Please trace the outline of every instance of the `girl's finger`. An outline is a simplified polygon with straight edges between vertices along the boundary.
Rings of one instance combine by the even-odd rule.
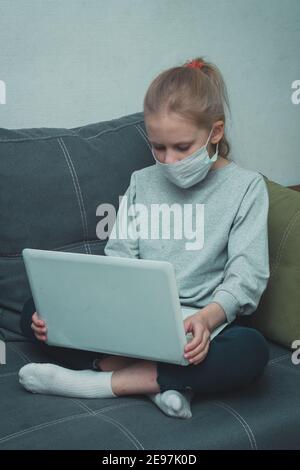
[[[192,351],[191,351],[187,354],[185,354],[185,358],[186,358],[189,360],[193,359],[194,360],[204,351],[207,346],[207,343],[209,343],[209,339],[210,335],[209,333],[204,333],[204,338],[202,342]]]
[[[185,352],[185,357],[190,358],[188,357],[192,357],[201,352],[205,347],[208,340],[210,336],[210,334],[208,330],[204,330],[204,332],[202,332],[202,338],[199,344],[199,334],[197,335],[196,333],[195,339],[197,340],[198,337],[198,341],[196,341],[196,348],[195,346],[192,350]]]
[[[200,354],[205,350],[207,343],[203,344],[194,349],[187,354],[184,355],[184,357],[190,361],[195,360],[199,355]]]
[[[34,323],[31,323],[31,329],[34,330],[35,333],[37,330],[37,328]]]
[[[205,359],[207,355],[209,350],[210,342],[208,342],[203,352],[195,359],[193,359],[193,365],[196,365],[200,363]]]
[[[34,323],[31,323],[31,328],[36,332],[40,331],[39,330],[39,326],[38,328]]]
[[[32,322],[31,327],[35,333],[42,334],[46,333],[47,331],[45,327],[41,328],[43,327],[38,327],[33,323]]]
[[[209,343],[210,337],[210,332],[208,330],[204,330],[206,331],[204,332],[202,340],[199,346],[200,348],[200,350],[204,350],[207,344],[208,341]]]
[[[38,340],[42,342],[46,342],[46,340],[47,338],[43,336],[44,337],[39,337]]]
[[[198,362],[199,359],[205,354],[209,347],[209,342],[210,344],[209,340],[201,350],[200,351],[197,347],[197,352],[194,354],[193,355],[190,359],[191,362]]]
[[[194,332],[194,338],[186,345],[184,350],[186,354],[187,353],[194,349],[199,343],[200,342],[202,342],[202,339],[204,328],[200,323],[194,323],[193,325],[194,329],[193,334]]]
[[[43,320],[39,319],[37,312],[34,312],[33,316],[32,317],[32,321],[37,325],[44,326],[45,324],[45,322]]]
[[[40,341],[46,341],[47,339],[46,335],[43,335],[35,334],[36,338]]]

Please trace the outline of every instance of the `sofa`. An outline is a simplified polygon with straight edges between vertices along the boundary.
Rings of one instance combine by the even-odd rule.
[[[60,128],[0,129],[0,333],[1,347],[5,346],[6,356],[0,368],[0,450],[43,449],[136,450],[183,449],[187,450],[222,449],[300,449],[300,366],[293,358],[292,340],[300,340],[299,318],[300,314],[300,261],[300,193],[270,180],[267,175],[263,175],[268,187],[270,200],[269,221],[269,241],[271,277],[256,312],[248,318],[241,318],[240,323],[258,329],[267,337],[270,349],[270,359],[263,375],[250,386],[245,389],[207,396],[195,396],[192,403],[192,419],[180,419],[167,416],[145,395],[134,395],[103,399],[77,399],[32,394],[23,389],[18,381],[18,370],[28,362],[53,362],[38,346],[23,336],[20,327],[20,314],[23,304],[31,295],[21,252],[24,247],[102,255],[106,241],[96,237],[97,206],[104,202],[113,204],[118,209],[119,196],[124,194],[132,172],[154,163],[146,133],[142,111],[110,120],[70,129]]]

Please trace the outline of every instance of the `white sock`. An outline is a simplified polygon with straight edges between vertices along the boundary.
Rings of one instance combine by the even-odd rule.
[[[186,419],[192,417],[191,406],[191,401],[194,395],[193,390],[188,390],[184,392],[180,392],[176,390],[168,390],[162,393],[150,394],[146,394],[163,412],[169,416],[181,418]]]
[[[105,371],[101,372],[90,370],[71,370],[52,364],[31,363],[22,367],[19,372],[19,383],[27,390],[36,393],[82,398],[103,398],[116,397],[111,388],[111,378],[113,371]]]

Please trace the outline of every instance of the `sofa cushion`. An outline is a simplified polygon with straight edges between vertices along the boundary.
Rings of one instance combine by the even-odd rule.
[[[196,395],[192,402],[193,418],[184,420],[167,416],[149,399],[144,395],[133,395],[114,398],[86,399],[76,399],[35,394],[26,391],[18,382],[18,370],[27,362],[49,362],[49,357],[41,353],[36,345],[28,342],[9,342],[7,346],[7,365],[0,366],[0,389],[2,395],[0,401],[0,450],[39,449],[57,450],[62,449],[128,450],[173,449],[250,449],[300,449],[299,431],[300,423],[299,393],[300,381],[300,369],[291,362],[291,353],[286,349],[269,342],[271,350],[270,360],[262,377],[243,389],[206,396]]]
[[[268,338],[290,348],[294,340],[300,340],[300,193],[280,185],[265,177],[270,199],[268,223],[270,266],[270,276],[268,284],[257,309],[251,317],[251,324],[258,329]]]
[[[72,129],[44,128],[11,130],[0,128],[0,218],[1,222],[0,239],[0,338],[20,340],[19,314],[25,301],[31,294],[21,253],[24,247],[95,254],[102,254],[107,240],[97,239],[96,226],[100,219],[96,214],[97,206],[102,203],[111,203],[118,210],[119,196],[123,195],[129,183],[132,172],[154,163],[145,135],[143,113],[136,113],[119,118]]]

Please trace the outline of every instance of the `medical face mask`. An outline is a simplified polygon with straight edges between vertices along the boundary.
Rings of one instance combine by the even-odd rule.
[[[209,141],[213,128],[212,128],[205,145],[192,154],[175,163],[163,163],[157,160],[152,148],[152,153],[157,165],[168,179],[181,188],[189,188],[205,178],[211,166],[218,158],[218,145],[217,143],[216,153],[210,158],[206,147]]]

